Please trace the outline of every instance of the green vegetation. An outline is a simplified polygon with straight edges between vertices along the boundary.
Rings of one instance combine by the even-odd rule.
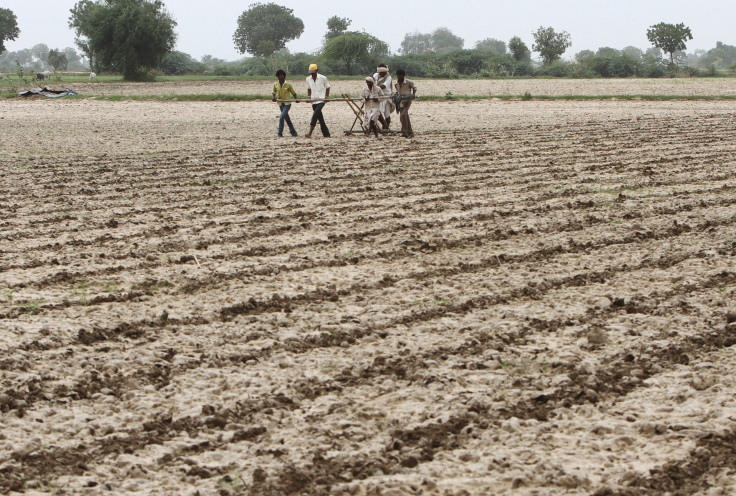
[[[137,81],[148,79],[150,71],[159,67],[165,55],[173,49],[176,39],[174,28],[177,24],[171,17],[160,0],[80,0],[71,10],[69,25],[77,35],[76,43],[91,62],[96,71],[115,72],[123,74],[124,80]]]
[[[365,33],[355,32],[347,32],[332,38],[326,42],[323,51],[323,56],[334,65],[332,67],[343,67],[348,75],[353,75],[359,67],[361,72],[365,73],[367,68],[375,67],[380,62],[379,58],[384,57],[388,55],[388,45],[373,36]]]
[[[552,27],[545,28],[540,26],[537,31],[533,33],[534,43],[532,46],[533,51],[539,52],[543,60],[544,65],[548,65],[560,59],[563,54],[572,44],[570,35],[566,32],[557,33]]]
[[[4,8],[0,8],[0,53],[4,52],[6,49],[4,45],[4,41],[10,41],[14,40],[19,36],[20,32],[17,22],[16,15],[11,10]]]
[[[647,31],[647,38],[655,47],[661,49],[666,53],[670,54],[670,64],[675,65],[675,53],[686,49],[686,41],[693,39],[691,30],[682,23],[676,25],[663,22],[652,26]]]
[[[328,41],[346,32],[352,21],[347,18],[342,18],[337,16],[333,16],[327,20],[327,27],[328,29],[325,35],[325,41]]]
[[[262,57],[269,56],[284,48],[287,42],[297,38],[301,35],[304,29],[304,22],[293,15],[293,10],[271,3],[261,4],[252,4],[249,9],[243,12],[237,21],[237,29],[233,37],[235,47],[241,53],[249,53]]]

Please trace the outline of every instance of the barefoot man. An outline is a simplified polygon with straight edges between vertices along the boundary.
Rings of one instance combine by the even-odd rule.
[[[311,138],[317,122],[319,122],[321,131],[324,137],[330,137],[330,133],[323,116],[322,110],[326,102],[329,98],[330,90],[330,85],[327,79],[324,75],[318,73],[317,64],[312,64],[309,66],[308,77],[306,77],[308,98],[312,100],[320,100],[312,103],[313,113],[310,123],[310,130],[304,137]]]
[[[377,68],[377,72],[373,76],[376,85],[383,91],[385,96],[390,96],[392,92],[392,79],[389,73],[389,69],[385,63],[380,63]],[[385,122],[382,123],[384,130],[388,131],[390,126],[391,114],[393,111],[393,102],[387,98],[381,101],[381,112]]]
[[[417,88],[413,81],[405,79],[405,72],[402,68],[396,71],[397,81],[395,85],[397,91],[396,100],[397,112],[400,113],[401,131],[401,136],[409,138],[414,136],[410,120],[408,111],[412,101],[416,96]]]
[[[379,135],[376,123],[379,119],[382,120],[381,109],[381,103],[384,101],[378,97],[384,96],[383,90],[376,85],[374,78],[369,76],[365,78],[367,87],[363,89],[361,96],[365,102],[363,107],[364,113],[364,124],[369,126],[369,134],[372,130],[376,138],[381,139]]]

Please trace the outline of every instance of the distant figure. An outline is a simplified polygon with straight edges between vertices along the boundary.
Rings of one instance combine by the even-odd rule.
[[[290,83],[286,82],[286,72],[280,68],[275,74],[278,79],[274,84],[272,92],[272,101],[285,100],[292,98],[298,101],[296,92]],[[298,136],[297,132],[293,125],[288,113],[291,108],[291,102],[279,102],[279,106],[281,111],[279,119],[278,130],[278,136],[283,137],[284,122],[288,125],[291,136]]]
[[[319,121],[321,131],[324,137],[330,137],[330,133],[323,116],[322,110],[326,102],[329,98],[330,90],[330,85],[327,79],[324,75],[318,73],[318,67],[316,63],[309,66],[308,77],[306,78],[308,96],[310,100],[321,100],[316,103],[312,103],[313,113],[310,123],[310,131],[304,136],[310,139],[317,123]]]
[[[89,79],[91,80],[95,80],[97,76],[95,72],[91,72],[89,75]]]
[[[411,124],[408,111],[413,99],[417,98],[416,97],[417,88],[413,81],[405,79],[405,72],[402,68],[396,71],[397,81],[395,85],[397,92],[395,97],[396,111],[400,113],[401,131],[401,136],[409,138],[414,136],[413,130]]]
[[[36,79],[40,81],[44,80],[45,79],[45,75],[42,73],[37,73],[36,75]]]
[[[392,79],[389,73],[388,65],[382,63],[377,66],[377,72],[373,75],[376,85],[383,91],[385,96],[390,96],[392,92]],[[383,125],[384,130],[389,130],[391,118],[391,114],[394,106],[392,100],[387,98],[381,101],[381,113],[384,120]]]

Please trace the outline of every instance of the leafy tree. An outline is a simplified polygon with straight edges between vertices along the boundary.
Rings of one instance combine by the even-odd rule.
[[[158,67],[166,54],[173,49],[176,39],[174,28],[177,24],[171,17],[160,0],[80,0],[72,9],[69,24],[76,32],[78,46],[93,62],[96,70],[122,73],[125,80],[139,80],[145,78],[150,71]]]
[[[621,52],[617,49],[609,47],[601,47],[596,51],[596,56],[601,57],[607,57],[616,56],[620,55]]]
[[[402,42],[399,51],[402,54],[421,54],[432,50],[432,35],[416,32],[412,33],[407,33]]]
[[[729,67],[736,63],[736,46],[728,45],[718,41],[715,48],[709,50],[701,56],[700,63],[705,67],[712,66],[718,69]]]
[[[4,52],[6,49],[4,45],[4,41],[10,41],[14,40],[19,36],[20,32],[17,22],[16,15],[11,10],[4,8],[0,8],[0,53]]]
[[[575,60],[579,63],[584,63],[589,61],[595,58],[596,54],[592,50],[586,49],[579,52],[575,55]]]
[[[204,64],[194,59],[188,54],[178,51],[170,51],[163,59],[159,67],[166,75],[179,75],[186,74],[201,73],[205,71],[206,67]]]
[[[218,66],[226,65],[224,64],[228,63],[223,59],[216,58],[211,55],[203,55],[200,60],[201,62],[206,68],[211,70]]]
[[[42,67],[46,68],[45,67],[48,62],[49,51],[50,52],[49,48],[46,44],[40,43],[31,48],[31,52],[34,57],[40,62]]]
[[[352,76],[357,65],[367,65],[371,62],[375,62],[375,59],[388,55],[388,45],[382,41],[373,36],[363,32],[347,32],[326,42],[321,53],[327,61],[336,61],[344,63],[348,74]]]
[[[693,39],[690,28],[681,23],[675,25],[662,22],[647,29],[647,37],[654,47],[658,48],[670,54],[670,63],[675,65],[675,52],[686,50],[686,41]]]
[[[485,61],[484,56],[476,51],[466,50],[459,50],[448,55],[448,57],[458,74],[463,75],[471,75],[479,72],[483,67]]]
[[[435,52],[442,53],[447,53],[462,49],[464,45],[464,40],[458,36],[457,36],[449,29],[445,27],[441,27],[434,30],[431,35],[432,48]]]
[[[328,30],[325,36],[325,40],[327,41],[340,35],[346,32],[348,28],[352,22],[349,18],[343,18],[336,16],[331,16],[327,21],[327,26]]]
[[[506,43],[500,40],[492,38],[486,38],[486,39],[476,42],[475,49],[486,52],[493,53],[500,55],[505,55],[507,48]]]
[[[66,56],[68,63],[75,63],[80,61],[81,59],[80,55],[71,47],[67,47],[62,51],[65,56]]]
[[[285,47],[287,42],[297,38],[304,32],[304,22],[293,15],[293,10],[273,3],[257,3],[252,5],[240,15],[237,22],[238,26],[233,37],[236,49],[242,54],[247,52],[257,56],[268,56]]]
[[[628,56],[633,59],[638,61],[642,59],[644,52],[640,49],[636,47],[632,46],[628,46],[621,50],[621,53]]]
[[[27,66],[33,63],[33,55],[30,49],[23,49],[16,52],[16,61],[22,66]]]
[[[432,51],[439,53],[448,53],[463,49],[464,44],[464,40],[445,27],[441,27],[428,34],[416,32],[406,34],[399,50],[400,54],[407,54],[414,53],[418,54]]]
[[[532,47],[533,51],[540,53],[544,64],[547,65],[561,58],[565,51],[572,45],[569,34],[566,32],[557,33],[552,27],[545,28],[541,26],[536,32],[532,33],[535,41]]]
[[[48,54],[48,62],[56,71],[61,70],[66,70],[68,64],[68,60],[66,55],[61,51],[57,49],[51,49]]]
[[[514,59],[518,62],[527,62],[531,60],[531,53],[526,44],[517,36],[510,38],[508,48],[512,55]]]
[[[611,53],[604,55],[598,55],[592,61],[592,69],[598,74],[603,77],[611,77],[620,78],[631,77],[637,74],[639,67],[639,61],[617,51],[618,53]]]

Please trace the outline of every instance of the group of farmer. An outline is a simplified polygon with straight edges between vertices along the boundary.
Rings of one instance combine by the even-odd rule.
[[[391,114],[395,110],[400,116],[401,136],[409,138],[414,136],[408,111],[412,101],[416,96],[417,88],[413,81],[405,78],[405,70],[399,69],[396,73],[396,82],[394,83],[386,64],[379,64],[375,75],[364,78],[366,86],[362,92],[364,126],[380,140],[378,125],[380,123],[383,131],[390,131]],[[310,64],[306,80],[307,92],[307,101],[312,103],[313,114],[311,118],[309,132],[304,136],[310,139],[318,122],[323,137],[330,137],[330,132],[325,122],[323,111],[325,104],[330,101],[330,85],[326,77],[318,71],[318,64]],[[300,101],[294,88],[286,79],[286,72],[280,69],[276,73],[278,81],[273,84],[272,100],[279,103],[280,111],[278,136],[283,136],[284,124],[288,126],[290,134],[294,137],[298,135],[289,116],[292,101],[296,102]]]

